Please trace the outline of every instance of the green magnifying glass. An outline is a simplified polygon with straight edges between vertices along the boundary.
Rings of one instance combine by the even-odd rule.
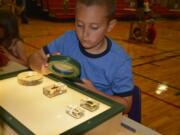
[[[48,60],[48,69],[54,74],[58,76],[69,80],[79,82],[83,82],[80,79],[80,75],[81,67],[80,63],[74,59],[68,56],[58,55],[51,55]]]

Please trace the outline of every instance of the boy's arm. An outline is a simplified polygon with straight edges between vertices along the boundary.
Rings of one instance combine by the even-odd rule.
[[[108,98],[113,100],[119,103],[124,105],[126,107],[123,113],[125,113],[125,114],[129,112],[131,107],[132,101],[132,96],[123,97],[112,95],[114,96],[108,95],[95,88],[95,86],[88,80],[83,80],[82,79],[83,83],[77,83],[77,84],[90,90],[96,93]]]
[[[29,65],[31,69],[46,75],[47,74],[51,73],[49,72],[47,67],[48,67],[47,61],[48,59],[47,55],[44,53],[43,49],[40,50],[34,53],[29,57],[29,62],[28,60],[29,64]]]

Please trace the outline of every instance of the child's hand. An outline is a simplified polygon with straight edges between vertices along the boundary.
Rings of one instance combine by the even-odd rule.
[[[41,72],[43,75],[47,75],[51,73],[48,68],[48,64],[46,63],[47,64],[43,64],[41,67]]]
[[[90,80],[82,79],[82,82],[84,83],[76,83],[76,84],[85,88],[95,93],[109,98],[109,96],[108,95],[104,93],[100,90],[95,87]]]
[[[3,54],[4,52],[2,47],[0,47],[0,53]]]
[[[92,83],[91,81],[84,79],[82,79],[82,82],[84,83],[75,83],[78,85],[88,89],[92,91],[96,92],[97,89],[96,88]]]
[[[60,55],[60,52],[55,52],[51,54],[52,56],[56,55]],[[48,57],[49,57],[49,56],[48,55]]]
[[[4,47],[0,48],[0,53],[1,53],[5,56],[10,60],[16,60],[14,56],[4,48],[2,48]]]
[[[8,57],[7,57],[2,53],[0,51],[0,67],[6,66],[7,65],[9,60]]]
[[[50,56],[50,55],[54,56],[55,55],[60,55],[60,53],[59,52],[55,52],[53,53],[49,55],[50,54],[46,55],[46,58],[41,67],[41,72],[43,75],[47,75],[51,73],[51,71],[49,71],[48,66],[48,62],[47,64],[48,59]]]
[[[41,70],[40,68],[42,74],[45,75],[47,75],[51,73],[48,68],[48,65],[47,60],[50,56],[51,55],[47,55],[47,57],[41,66]]]

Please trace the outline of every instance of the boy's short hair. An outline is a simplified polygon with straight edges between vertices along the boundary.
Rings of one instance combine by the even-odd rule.
[[[114,17],[116,6],[116,0],[77,0],[76,8],[78,8],[78,4],[83,4],[87,6],[91,6],[95,5],[100,6],[105,6],[107,9],[107,16],[108,20],[112,20]]]

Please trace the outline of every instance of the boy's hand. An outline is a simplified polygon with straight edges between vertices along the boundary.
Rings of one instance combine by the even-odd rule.
[[[82,79],[82,82],[84,83],[75,83],[78,85],[88,89],[89,90],[97,94],[104,96],[108,98],[112,97],[104,93],[100,90],[99,90],[93,85],[91,81],[84,79]]]
[[[55,52],[50,55],[60,55],[60,52]]]
[[[48,68],[48,63],[46,63],[42,65],[41,68],[41,72],[43,75],[47,75],[51,73]]]
[[[51,71],[49,71],[48,67],[48,63],[47,62],[49,57],[50,57],[49,53],[47,56],[46,54],[46,58],[44,62],[41,67],[41,72],[43,75],[47,75],[51,73]],[[52,56],[56,55],[60,55],[60,53],[59,52],[55,52],[51,54]]]
[[[92,83],[91,81],[84,79],[82,79],[82,82],[84,83],[75,83],[78,85],[88,89],[92,91],[96,92],[97,89],[96,88]]]

